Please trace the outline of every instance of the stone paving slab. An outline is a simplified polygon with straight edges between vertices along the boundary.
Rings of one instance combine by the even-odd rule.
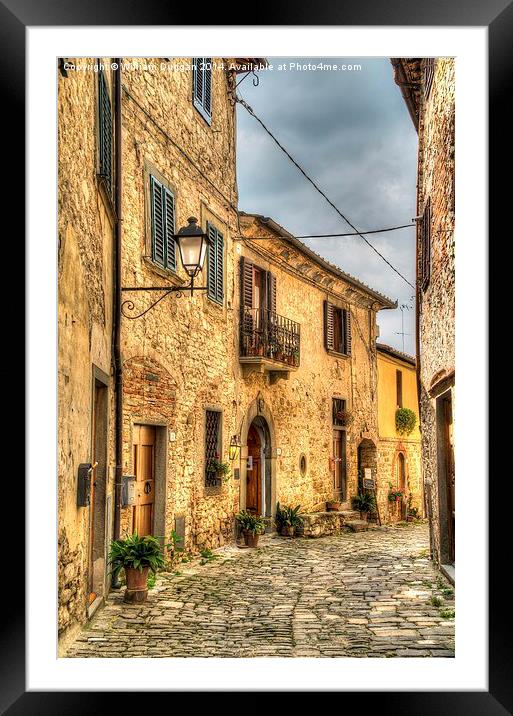
[[[180,574],[160,573],[145,605],[124,605],[122,592],[113,592],[66,653],[67,657],[319,657],[454,657],[454,606],[453,587],[436,571],[428,557],[428,533],[426,524],[409,524],[403,527],[380,527],[367,532],[345,533],[317,539],[290,539],[266,535],[257,549],[241,549],[231,545],[216,551],[216,559],[203,564],[197,560],[180,569]]]

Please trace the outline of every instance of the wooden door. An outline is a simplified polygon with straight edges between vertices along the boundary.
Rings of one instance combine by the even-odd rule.
[[[398,458],[398,490],[402,492],[402,497],[398,504],[400,509],[400,518],[405,521],[407,514],[407,497],[406,493],[407,489],[406,470],[405,456],[401,453],[399,453]]]
[[[333,446],[334,468],[334,490],[337,498],[343,501],[346,499],[345,493],[346,491],[346,470],[345,451],[346,435],[344,430],[333,430]]]
[[[141,536],[153,534],[155,493],[155,454],[156,430],[154,426],[134,425],[133,456],[134,471],[136,478],[136,503],[133,509],[133,529]]]
[[[455,472],[454,449],[454,438],[452,408],[451,398],[444,398],[444,420],[446,468],[447,508],[447,523],[449,557],[450,561],[454,563],[455,557]]]
[[[247,469],[246,505],[246,509],[259,515],[262,515],[262,476],[261,453],[261,443],[259,434],[255,427],[251,425],[248,435],[248,463],[251,463],[251,469]]]
[[[93,548],[95,537],[95,489],[96,483],[97,467],[94,467],[91,477],[90,482],[89,526],[88,564],[88,601],[90,605],[96,598],[96,593],[94,590],[94,563]],[[99,389],[95,385],[94,394],[94,402],[92,416],[92,464],[95,466],[97,462],[97,433],[98,427],[97,410],[99,394]]]

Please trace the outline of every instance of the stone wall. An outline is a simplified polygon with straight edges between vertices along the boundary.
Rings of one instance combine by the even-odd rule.
[[[407,487],[406,504],[408,495],[412,497],[411,506],[417,508],[420,516],[424,517],[421,453],[421,447],[420,440],[396,439],[391,438],[387,439],[380,438],[378,448],[378,472],[377,495],[380,516],[383,523],[396,522],[402,519],[401,506],[388,500],[391,483],[394,491],[399,489],[398,467],[397,463],[399,454],[403,454],[405,459]]]
[[[424,476],[432,521],[433,552],[436,560],[440,561],[440,529],[438,483],[438,458],[439,448],[437,436],[436,401],[436,384],[446,378],[453,384],[455,361],[455,246],[454,242],[455,174],[455,64],[453,58],[438,58],[435,62],[435,70],[432,88],[428,100],[422,102],[419,115],[419,158],[418,197],[420,213],[427,198],[431,199],[432,214],[431,237],[431,277],[427,291],[421,291],[420,320],[421,359],[420,364],[421,390],[421,417]],[[452,393],[454,409],[454,389],[450,387]]]
[[[73,632],[86,619],[90,507],[77,507],[77,474],[79,463],[92,462],[92,418],[94,389],[93,368],[100,369],[110,383],[108,390],[109,413],[112,407],[111,348],[112,322],[112,268],[113,222],[111,210],[100,190],[97,175],[97,73],[90,71],[69,71],[68,76],[58,75],[58,372],[58,453],[59,631],[62,643],[70,638]],[[110,427],[107,450],[107,493],[111,494],[113,476],[112,433]],[[107,69],[107,80],[111,86],[111,74]]]
[[[217,488],[205,488],[205,410],[211,407],[222,411],[222,459],[227,461],[230,436],[236,431],[235,377],[236,373],[235,285],[232,235],[236,232],[235,111],[231,95],[233,76],[221,67],[221,58],[214,58],[212,126],[208,125],[192,104],[192,76],[189,58],[174,58],[171,62],[185,67],[184,71],[171,71],[170,64],[153,57],[154,69],[143,71],[137,69],[124,71],[123,120],[123,195],[124,211],[123,234],[123,282],[124,286],[179,285],[188,280],[177,256],[177,272],[160,268],[151,262],[148,189],[149,173],[155,174],[168,184],[175,196],[175,229],[185,225],[189,216],[196,216],[204,230],[209,220],[223,233],[225,246],[224,304],[217,304],[204,293],[170,295],[142,318],[122,321],[122,349],[124,364],[124,472],[133,473],[132,436],[133,424],[155,424],[163,427],[162,435],[164,459],[156,474],[165,504],[163,531],[168,538],[175,525],[175,517],[185,516],[185,544],[188,549],[217,547],[232,535],[234,506],[238,504],[238,485],[230,481]],[[131,295],[139,312],[157,298],[159,294],[143,293]],[[132,530],[132,508],[123,509],[123,530]],[[206,285],[206,269],[196,278],[196,285]]]

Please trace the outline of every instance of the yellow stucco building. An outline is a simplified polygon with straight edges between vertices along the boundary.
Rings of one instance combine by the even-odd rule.
[[[408,508],[416,509],[419,517],[424,516],[421,462],[421,438],[419,429],[418,406],[415,359],[385,344],[377,343],[378,391],[378,468],[377,497],[381,520],[385,522],[393,522],[405,519],[408,514]],[[410,409],[415,415],[415,426],[409,434],[398,432],[396,425],[396,416],[398,409]],[[390,493],[403,493],[396,500],[389,499]]]

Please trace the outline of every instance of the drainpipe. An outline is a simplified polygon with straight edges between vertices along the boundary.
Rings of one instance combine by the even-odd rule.
[[[114,349],[115,387],[115,483],[114,506],[114,539],[119,539],[121,530],[121,494],[123,447],[122,439],[123,415],[121,341],[121,239],[122,215],[122,155],[121,114],[121,64],[122,58],[116,58],[117,68],[115,72],[115,169],[116,176],[115,201],[116,217],[114,251]],[[117,574],[113,579],[113,587],[117,586]]]

